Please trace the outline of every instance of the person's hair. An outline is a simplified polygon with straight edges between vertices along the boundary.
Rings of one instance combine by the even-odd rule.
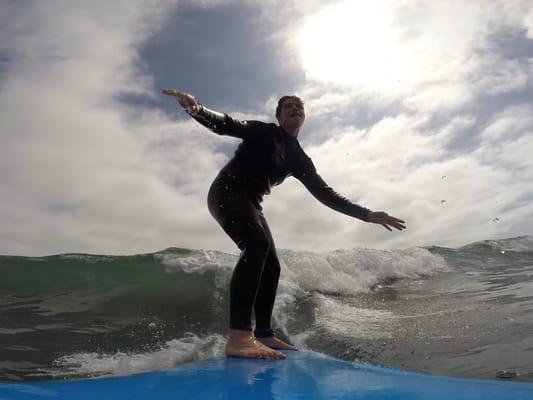
[[[298,96],[294,95],[287,95],[283,96],[279,99],[278,104],[276,110],[276,117],[278,120],[281,113],[281,109],[283,105],[284,102],[290,99],[293,99],[297,101],[303,105],[304,104],[303,102]]]

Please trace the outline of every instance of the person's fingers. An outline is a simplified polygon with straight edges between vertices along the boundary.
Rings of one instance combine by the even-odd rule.
[[[405,225],[400,223],[398,223],[394,221],[393,222],[389,222],[389,226],[390,225],[400,230],[405,229]]]
[[[179,105],[183,107],[184,108],[190,109],[190,111],[195,111],[197,107],[196,105],[196,101],[189,95],[178,91],[174,89],[162,89],[163,93],[167,94],[167,95],[175,97],[175,98]]]
[[[182,92],[180,92],[174,89],[162,89],[162,92],[165,94],[176,97],[177,101],[183,101],[192,103],[193,101],[192,96]]]
[[[178,95],[179,92],[174,89],[162,89],[162,92],[165,94],[169,95],[174,96]]]
[[[396,218],[389,216],[384,220],[386,220],[388,224],[396,226],[403,226],[405,223],[405,221],[400,220]]]
[[[174,97],[180,105],[184,107],[187,105],[188,101],[189,100],[187,96],[173,89],[163,89],[162,92],[167,95]]]
[[[376,218],[387,218],[401,223],[405,223],[405,221],[390,215],[387,213],[382,211],[378,211],[376,212],[372,212],[372,216]]]
[[[372,212],[369,216],[368,221],[374,223],[384,226],[387,230],[392,231],[391,226],[396,229],[401,231],[406,228],[405,221],[395,217],[389,215],[385,212],[381,211]]]
[[[405,221],[395,217],[389,216],[390,218],[396,222],[403,223],[405,223]]]
[[[387,229],[387,230],[392,231],[392,229],[385,224],[383,222],[381,225]]]
[[[392,229],[390,229],[389,225],[401,231],[402,230],[406,228],[405,226],[399,223],[397,223],[388,219],[382,218],[384,219],[380,218],[379,219],[375,219],[371,221],[377,224],[379,224],[383,226],[390,231],[392,231]]]

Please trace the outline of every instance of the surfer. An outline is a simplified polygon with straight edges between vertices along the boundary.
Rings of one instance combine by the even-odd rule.
[[[367,222],[379,224],[391,231],[391,227],[401,231],[405,228],[405,222],[382,211],[372,211],[353,203],[340,195],[327,185],[318,174],[312,161],[301,148],[297,138],[305,119],[304,104],[298,96],[284,96],[279,100],[276,110],[276,115],[279,125],[250,120],[242,121],[210,109],[197,102],[192,95],[172,89],[163,89],[162,93],[174,97],[190,116],[215,133],[240,138],[242,142],[237,149],[234,156],[221,170],[210,187],[208,195],[208,210],[241,251],[230,282],[230,334],[225,349],[226,355],[239,357],[281,359],[286,355],[276,350],[295,350],[295,347],[281,340],[274,335],[271,325],[272,312],[280,273],[280,265],[271,233],[262,211],[261,203],[264,195],[269,194],[272,186],[282,183],[286,177],[291,175],[300,180],[313,196],[332,209]],[[255,329],[252,328],[252,313],[255,313]]]

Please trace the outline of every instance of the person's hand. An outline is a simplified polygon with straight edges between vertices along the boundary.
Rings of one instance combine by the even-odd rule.
[[[396,229],[400,231],[406,228],[405,221],[402,220],[389,215],[385,212],[381,211],[377,211],[375,212],[370,212],[368,215],[368,222],[379,224],[385,227],[387,230],[392,231],[389,225]]]
[[[200,107],[196,100],[192,95],[172,89],[162,89],[162,93],[171,96],[175,97],[178,103],[184,108],[192,115],[196,115],[200,111]]]

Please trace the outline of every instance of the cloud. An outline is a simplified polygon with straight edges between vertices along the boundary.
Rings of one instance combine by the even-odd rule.
[[[143,99],[158,99],[157,80],[142,52],[146,45],[162,39],[160,29],[173,23],[181,3],[171,1],[67,2],[5,2],[0,5],[0,123],[0,183],[3,189],[0,210],[0,253],[32,255],[77,251],[120,254],[158,250],[170,246],[236,251],[235,246],[211,217],[205,204],[209,183],[233,152],[238,140],[216,136],[183,114],[171,113],[123,98],[133,95]],[[306,102],[307,120],[299,138],[325,180],[342,194],[369,208],[385,210],[408,221],[408,231],[391,233],[378,226],[356,222],[321,205],[292,177],[265,198],[265,212],[279,247],[320,250],[356,247],[405,247],[424,244],[460,245],[470,241],[528,233],[533,219],[531,182],[533,167],[530,160],[533,124],[530,99],[533,71],[531,56],[531,12],[527,1],[467,3],[414,1],[381,3],[391,7],[391,29],[412,69],[391,91],[375,85],[333,83],[297,78],[294,89]],[[319,12],[323,2],[270,0],[263,3],[230,1],[185,2],[186,7],[209,9],[215,19],[219,9],[246,7],[245,15],[255,15],[254,28],[266,36],[261,57],[249,60],[250,77],[231,76],[238,92],[239,82],[254,85],[253,66],[260,62],[259,76],[270,66],[265,60],[281,66],[275,77],[305,71],[295,40],[299,30]],[[259,83],[250,92],[264,91],[264,103],[252,105],[238,93],[231,99],[242,102],[224,110],[239,118],[271,120],[281,85],[291,81],[291,75],[264,89]],[[232,70],[242,71],[242,62],[229,56],[221,67],[211,62],[197,66],[206,87],[224,93],[219,77]],[[240,27],[229,36],[214,26],[222,55]],[[189,50],[199,47],[212,51],[207,43],[193,43]],[[188,21],[191,38],[195,38],[195,21]]]
[[[313,2],[304,2],[297,9],[289,5],[286,11],[294,21],[283,30],[288,54],[297,54],[308,78],[307,91],[319,74],[334,84],[329,90],[338,91],[338,83],[344,87],[342,103],[346,103],[346,96],[354,102],[362,98],[376,98],[372,103],[396,101],[411,111],[442,112],[455,111],[488,95],[492,96],[531,86],[531,62],[523,52],[520,57],[508,58],[504,54],[518,38],[526,38],[530,9],[528,1],[494,2],[475,1],[459,6],[453,1],[429,2],[415,0],[408,2],[383,1],[370,4],[347,1],[333,2],[327,7],[319,7]],[[327,20],[328,13],[345,17],[346,21],[338,18]],[[359,31],[361,23],[369,25],[365,31]],[[502,37],[510,37],[504,44],[497,41]],[[324,73],[317,74],[318,67],[325,68]],[[305,56],[306,52],[312,55],[316,52],[316,58]],[[337,103],[330,95],[331,106]],[[325,42],[321,47],[319,40]]]
[[[529,154],[533,145],[530,132],[533,128],[530,117],[527,124],[520,116],[530,116],[531,109],[507,110],[497,116],[482,134],[482,141],[474,153],[459,153],[447,147],[447,143],[464,130],[473,128],[475,121],[468,116],[458,117],[434,135],[426,135],[426,121],[421,117],[402,115],[385,119],[367,131],[342,130],[334,127],[337,136],[321,144],[308,148],[320,173],[331,186],[354,201],[375,210],[384,210],[408,221],[408,229],[401,233],[390,233],[378,226],[359,223],[325,208],[312,200],[302,185],[294,184],[279,189],[272,204],[268,200],[266,209],[271,215],[273,230],[287,224],[286,214],[291,216],[290,232],[284,232],[278,241],[282,247],[294,243],[293,247],[300,248],[330,249],[352,247],[404,247],[410,244],[455,246],[487,237],[512,235],[513,227],[521,225],[524,219],[533,217],[533,190],[524,182],[530,181],[533,170]],[[505,129],[507,135],[496,142],[488,134],[513,125],[515,129]],[[516,118],[509,122],[510,115]]]
[[[151,77],[145,74],[138,56],[138,48],[164,20],[165,11],[175,6],[175,2],[125,2],[86,2],[4,3],[2,13],[9,16],[2,25],[2,54],[10,60],[2,75],[0,101],[2,144],[1,170],[3,199],[0,209],[2,253],[25,255],[69,251],[124,253],[154,250],[174,244],[178,236],[186,246],[194,247],[194,240],[214,228],[207,213],[197,206],[198,188],[189,182],[173,182],[167,170],[179,161],[179,166],[192,180],[215,174],[217,160],[207,148],[202,151],[194,140],[187,150],[176,145],[181,131],[189,132],[189,123],[173,123],[163,114],[120,103],[116,98],[125,92],[154,96]],[[164,145],[159,145],[158,158],[151,152],[159,141],[169,137],[172,129],[176,138],[171,145],[178,148],[174,156],[164,152]],[[177,189],[177,184],[183,184],[183,193]]]
[[[528,154],[531,150],[531,103],[527,100],[532,94],[531,44],[528,40],[530,7],[528,2],[471,2],[459,8],[455,2],[413,2],[386,2],[392,9],[392,30],[410,68],[405,81],[390,89],[364,83],[326,82],[310,79],[299,89],[307,108],[307,122],[300,136],[325,179],[340,192],[368,207],[386,210],[408,221],[408,230],[399,234],[391,234],[377,227],[347,222],[346,217],[335,214],[318,204],[310,205],[304,188],[295,183],[277,189],[275,204],[266,203],[274,228],[286,225],[288,213],[297,222],[280,234],[280,246],[289,246],[293,241],[300,248],[328,249],[353,246],[388,247],[420,244],[460,245],[469,241],[531,233],[524,221],[531,220],[533,194],[528,183],[533,170]],[[295,33],[322,12],[313,4],[303,2],[301,18],[285,30],[288,53],[299,52]],[[342,42],[346,53],[353,49],[351,36],[330,38]],[[350,62],[340,54],[331,63]],[[347,2],[339,1],[331,7],[345,7]]]

